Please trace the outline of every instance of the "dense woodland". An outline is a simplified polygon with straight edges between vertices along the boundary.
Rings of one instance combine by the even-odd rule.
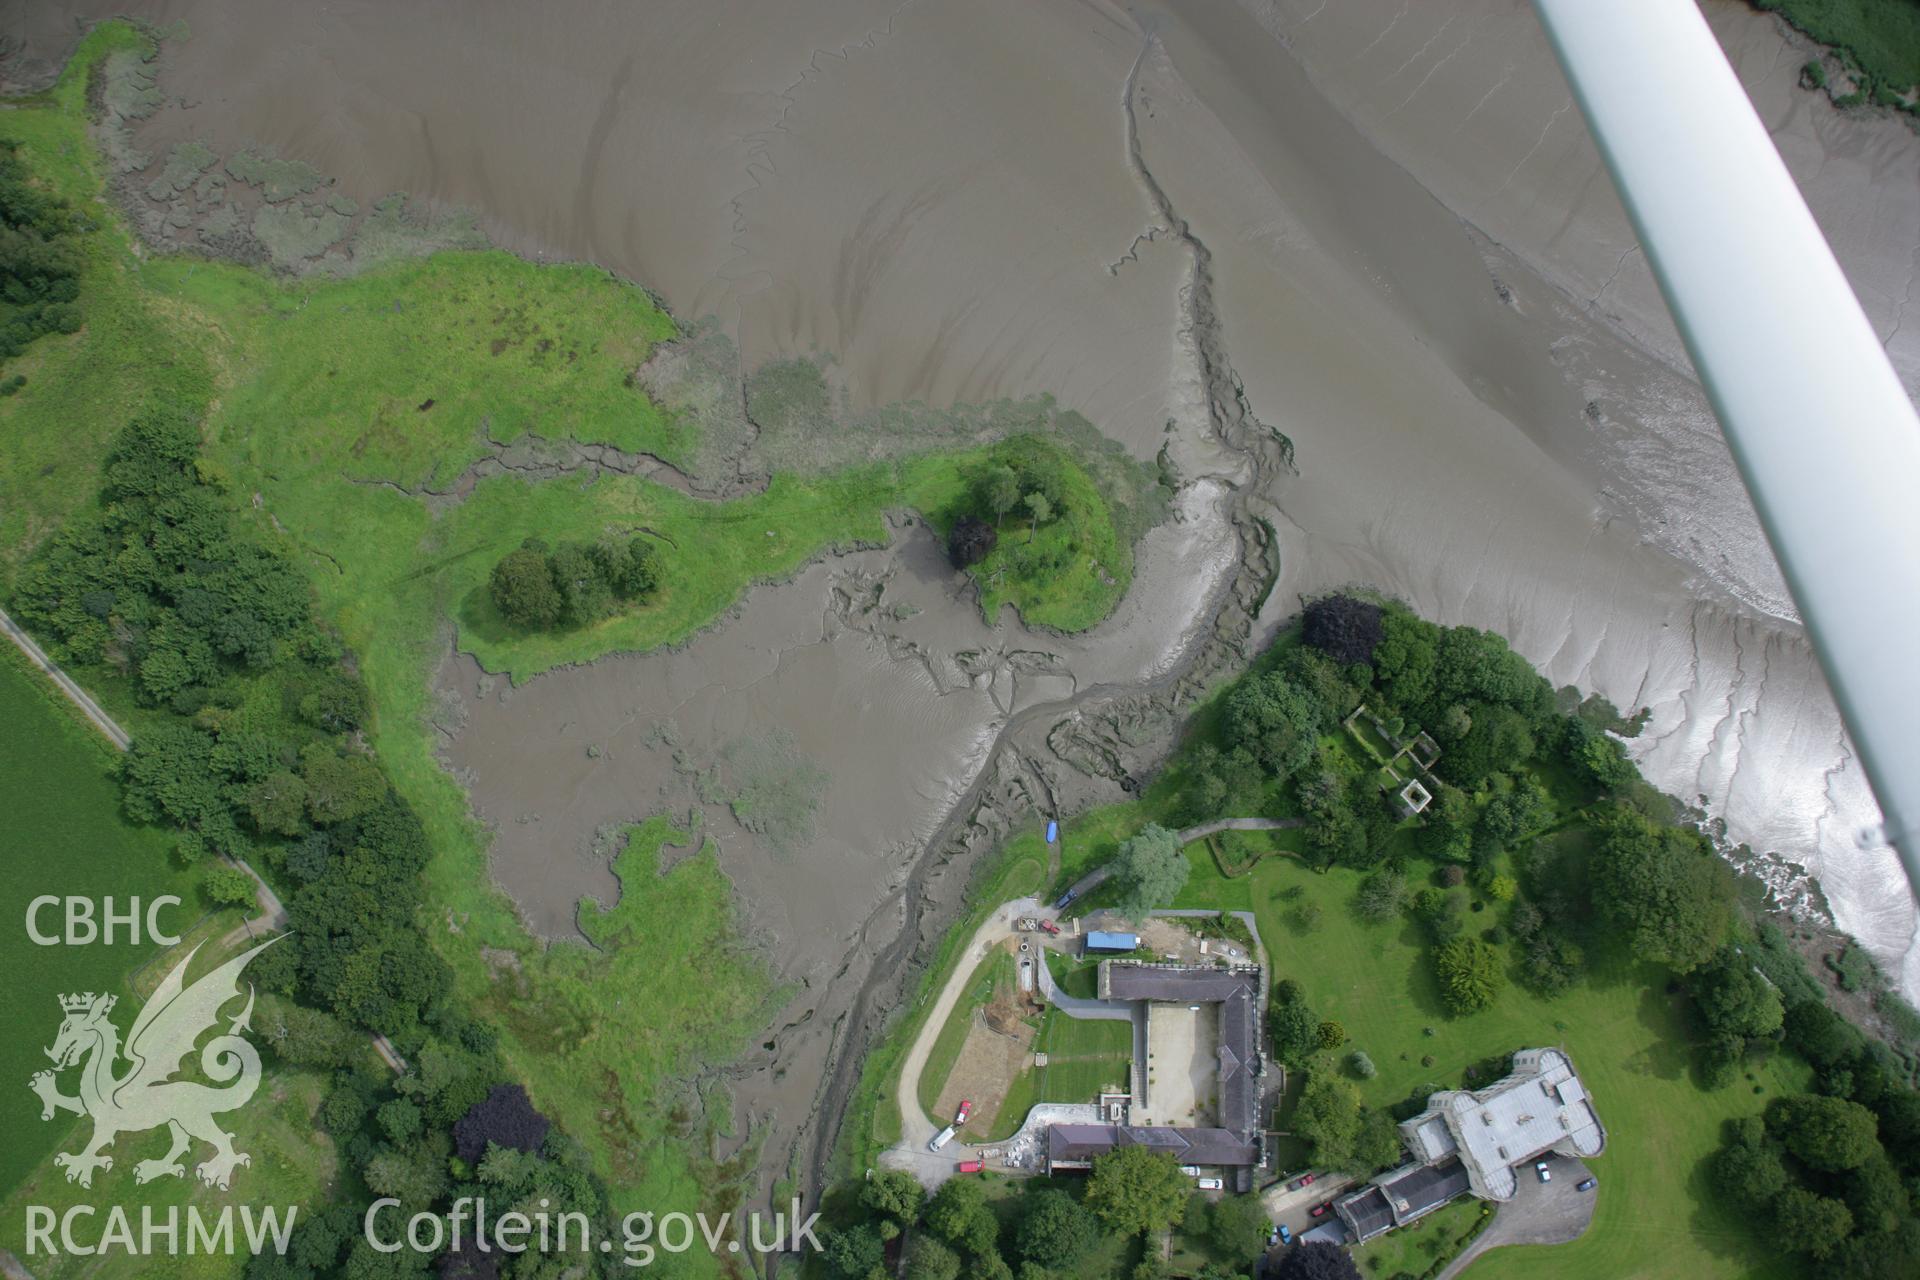
[[[622,608],[643,602],[658,588],[660,553],[642,536],[622,539],[609,538],[596,543],[569,542],[550,548],[540,539],[529,539],[497,563],[489,575],[489,598],[504,619],[524,630],[572,629],[600,622]]]
[[[576,1208],[605,1230],[607,1201],[582,1152],[538,1114],[498,1059],[495,1033],[450,1001],[451,975],[418,926],[429,847],[419,819],[392,787],[361,733],[370,702],[336,639],[312,618],[309,589],[295,566],[236,517],[222,476],[200,453],[197,418],[183,406],[156,405],[121,431],[108,458],[99,513],[60,532],[23,575],[15,599],[20,616],[65,660],[121,671],[139,701],[151,709],[123,762],[123,801],[132,818],[177,828],[179,857],[208,863],[210,896],[246,900],[251,882],[220,858],[256,859],[283,890],[292,941],[264,952],[248,973],[267,998],[255,1019],[266,1044],[283,1062],[333,1075],[317,1120],[356,1175],[345,1184],[400,1199],[408,1214],[483,1192],[495,1206],[548,1199],[552,1212]],[[289,1255],[256,1257],[248,1275],[283,1280],[338,1274],[365,1278],[421,1274],[430,1261],[410,1251],[378,1255],[362,1239],[363,1201],[349,1195],[320,1211],[302,1214]],[[439,1260],[442,1276],[547,1276],[549,1259],[495,1255]],[[409,1064],[397,1078],[375,1061],[365,1033],[385,1033]]]
[[[77,306],[82,258],[74,237],[82,228],[79,217],[66,203],[35,185],[13,142],[0,142],[0,362],[22,353],[30,342],[45,333],[74,333],[81,325],[81,312]],[[24,375],[14,374],[0,379],[0,394],[12,395],[24,384]]]

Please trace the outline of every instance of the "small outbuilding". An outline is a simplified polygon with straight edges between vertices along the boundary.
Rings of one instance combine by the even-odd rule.
[[[1431,803],[1432,795],[1418,778],[1408,782],[1399,793],[1399,799],[1404,812],[1409,817],[1419,815]]]
[[[1085,938],[1085,951],[1090,954],[1126,954],[1137,950],[1141,943],[1137,934],[1100,931],[1089,931]]]

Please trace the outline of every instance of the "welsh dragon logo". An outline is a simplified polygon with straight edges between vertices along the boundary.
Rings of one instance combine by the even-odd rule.
[[[235,1167],[251,1163],[214,1120],[215,1115],[243,1106],[257,1090],[262,1068],[257,1051],[240,1033],[249,1029],[255,996],[249,983],[244,1008],[199,1052],[201,1073],[222,1087],[173,1078],[203,1033],[217,1025],[221,1008],[240,996],[240,973],[275,938],[243,953],[187,986],[184,977],[198,946],[168,974],[135,1019],[123,1050],[109,1015],[118,999],[110,994],[73,994],[60,997],[64,1018],[53,1046],[45,1051],[56,1066],[33,1075],[29,1086],[43,1100],[42,1120],[51,1120],[59,1110],[89,1117],[95,1122],[91,1138],[79,1152],[55,1155],[68,1180],[90,1188],[95,1169],[111,1169],[114,1161],[106,1152],[118,1135],[167,1126],[172,1144],[163,1157],[138,1161],[134,1170],[136,1183],[186,1173],[181,1160],[196,1139],[213,1146],[213,1154],[194,1170],[202,1183],[227,1190]],[[60,1094],[55,1073],[80,1065],[79,1096]],[[121,1075],[114,1071],[122,1055],[132,1065]]]

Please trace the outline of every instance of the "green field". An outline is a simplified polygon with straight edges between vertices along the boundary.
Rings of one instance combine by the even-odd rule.
[[[243,1273],[247,1255],[190,1255],[184,1249],[131,1259],[123,1251],[92,1257],[27,1253],[24,1231],[28,1206],[44,1206],[60,1216],[73,1205],[99,1206],[101,1216],[75,1226],[80,1241],[99,1237],[107,1206],[125,1206],[137,1229],[142,1209],[149,1206],[163,1219],[167,1208],[193,1206],[212,1219],[228,1206],[271,1207],[286,1222],[289,1207],[304,1221],[324,1204],[335,1180],[336,1157],[331,1140],[315,1131],[314,1116],[328,1085],[324,1075],[284,1069],[268,1059],[259,1092],[246,1106],[220,1117],[233,1136],[234,1148],[251,1156],[251,1163],[237,1171],[229,1193],[202,1186],[189,1168],[184,1178],[162,1178],[141,1187],[131,1175],[135,1160],[163,1154],[168,1144],[164,1130],[122,1134],[114,1144],[115,1169],[97,1175],[91,1190],[71,1183],[48,1161],[39,1166],[0,1203],[0,1246],[23,1260],[36,1280],[115,1280],[130,1276],[156,1280],[228,1280]],[[77,1149],[88,1126],[48,1126],[71,1138],[63,1147]],[[190,1162],[204,1157],[204,1151],[185,1157]]]
[[[49,1065],[41,1050],[52,1044],[62,1016],[57,997],[71,992],[110,991],[133,1003],[128,975],[159,950],[144,940],[138,945],[39,946],[30,939],[24,926],[29,902],[43,895],[102,899],[110,895],[123,910],[129,899],[176,895],[183,904],[161,914],[162,927],[179,934],[208,911],[195,890],[195,878],[170,857],[171,840],[162,832],[133,826],[120,818],[113,748],[58,697],[50,682],[31,668],[9,643],[0,651],[0,811],[6,822],[7,874],[0,878],[0,952],[8,979],[0,985],[0,1023],[10,1031],[0,1053],[0,1117],[9,1138],[0,1148],[0,1189],[11,1188],[39,1166],[68,1131],[68,1116],[42,1123],[39,1099],[25,1088],[28,1077]],[[43,933],[61,933],[61,909],[52,907],[38,917]]]
[[[0,1246],[24,1258],[25,1206],[94,1203],[164,1206],[194,1203],[214,1213],[234,1196],[204,1188],[190,1177],[136,1185],[131,1172],[134,1161],[165,1150],[164,1132],[123,1134],[114,1147],[116,1168],[98,1175],[91,1190],[68,1183],[50,1158],[55,1149],[77,1150],[92,1125],[62,1112],[45,1123],[26,1079],[49,1064],[40,1050],[52,1043],[61,1019],[58,997],[69,992],[111,991],[123,1000],[113,1019],[125,1031],[137,1006],[163,973],[196,945],[207,944],[209,957],[241,919],[241,912],[208,910],[195,889],[196,876],[170,857],[171,838],[159,831],[132,826],[120,818],[113,750],[9,644],[0,651],[0,812],[8,817],[9,870],[0,886],[0,909],[9,923],[1,950],[9,980],[0,986],[0,1023],[12,1032],[0,1054],[0,1076],[11,1083],[0,1095],[0,1123],[9,1137],[0,1149]],[[332,1173],[331,1143],[314,1133],[312,1117],[325,1083],[315,1074],[284,1069],[269,1060],[259,1097],[225,1119],[253,1162],[236,1176],[235,1188],[250,1203],[313,1209]],[[180,945],[36,946],[23,928],[28,901],[41,894],[150,901],[161,894],[178,895],[183,905],[160,916],[162,927],[183,937]],[[180,1256],[142,1260],[140,1275],[221,1278],[239,1273],[237,1259]],[[127,1274],[128,1260],[36,1257],[28,1265],[38,1278]],[[42,931],[59,932],[58,913],[41,916]],[[63,1092],[74,1091],[72,1071],[62,1076]]]

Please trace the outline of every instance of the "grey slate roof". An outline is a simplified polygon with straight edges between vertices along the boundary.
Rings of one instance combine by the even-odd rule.
[[[1224,1002],[1237,992],[1257,992],[1260,981],[1260,971],[1256,968],[1182,967],[1110,962],[1108,997],[1115,1000],[1199,1004]]]
[[[1510,1200],[1518,1189],[1514,1169],[1550,1150],[1571,1156],[1591,1157],[1605,1149],[1605,1131],[1567,1055],[1556,1048],[1521,1050],[1514,1055],[1512,1075],[1478,1091],[1443,1090],[1429,1097],[1426,1111],[1399,1126],[1411,1150],[1432,1161],[1445,1155],[1435,1127],[1436,1120],[1451,1136],[1477,1195],[1492,1200]]]
[[[1370,1184],[1362,1190],[1342,1198],[1336,1205],[1336,1212],[1348,1225],[1358,1240],[1364,1241],[1394,1226],[1393,1214],[1388,1199],[1378,1186]]]
[[[1085,1163],[1104,1153],[1125,1146],[1143,1146],[1173,1155],[1182,1164],[1218,1166],[1250,1166],[1259,1160],[1259,1147],[1228,1130],[1219,1128],[1181,1128],[1166,1126],[1125,1126],[1090,1124],[1055,1124],[1048,1128],[1048,1158],[1050,1163]]]
[[[1380,1179],[1379,1183],[1388,1200],[1397,1224],[1402,1225],[1444,1204],[1469,1190],[1470,1180],[1462,1163],[1456,1159],[1440,1165],[1418,1165]]]

